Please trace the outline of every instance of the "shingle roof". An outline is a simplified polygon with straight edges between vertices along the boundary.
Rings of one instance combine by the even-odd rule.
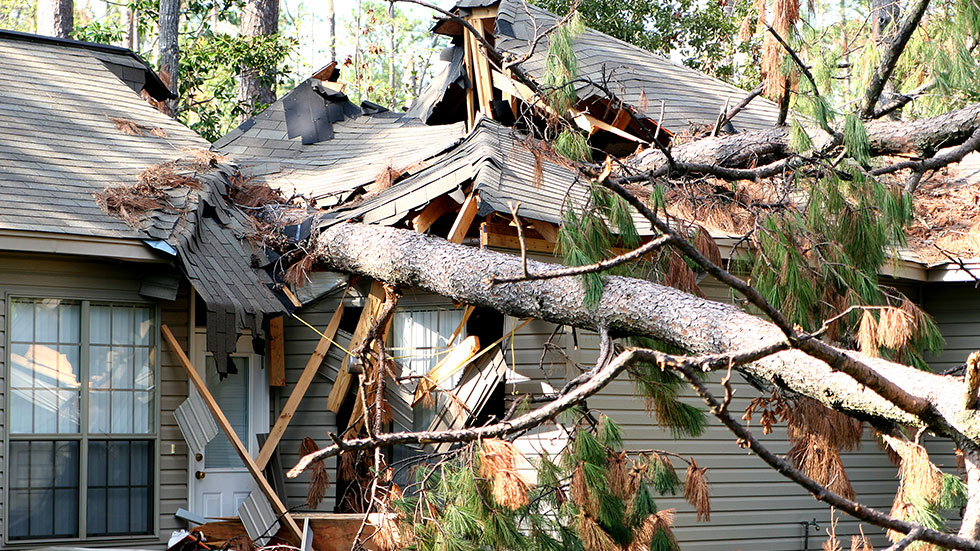
[[[529,219],[561,224],[563,210],[570,204],[578,208],[585,205],[590,193],[589,183],[579,177],[576,171],[550,159],[546,153],[535,153],[535,146],[527,137],[490,119],[482,118],[463,142],[430,167],[381,192],[366,198],[362,203],[348,209],[340,208],[322,215],[320,223],[326,225],[352,219],[368,223],[393,224],[437,197],[451,192],[461,202],[463,189],[469,182],[481,199],[479,215],[483,216],[495,212],[510,216],[508,201],[521,201],[519,214]],[[636,218],[637,226],[643,234],[650,225]]]
[[[591,29],[587,29],[571,41],[577,58],[578,74],[600,82],[607,78],[612,91],[628,104],[642,109],[645,103],[648,116],[658,120],[661,100],[665,105],[663,126],[673,132],[686,129],[691,121],[700,124],[714,124],[727,99],[733,106],[747,95],[746,91],[692,69],[677,65],[658,55]],[[526,52],[536,33],[553,26],[556,18],[553,14],[519,0],[500,0],[495,30],[496,48],[520,56]],[[763,129],[775,125],[779,107],[764,98],[756,98],[732,121],[737,130]],[[540,83],[544,81],[548,48],[548,37],[539,43],[530,59],[521,65],[526,73]],[[577,88],[581,99],[594,94],[605,96],[584,83]]]
[[[206,147],[207,143],[187,128],[158,112],[115,75],[99,57],[112,54],[50,42],[26,40],[5,33],[0,35],[0,167],[0,229],[22,230],[114,238],[142,238],[141,234],[128,226],[121,220],[106,214],[95,204],[92,194],[112,185],[131,185],[146,166],[173,158],[182,148]],[[168,137],[124,135],[109,117],[127,118],[148,127],[164,129]]]
[[[100,209],[93,195],[111,187],[135,186],[142,171],[152,165],[171,161],[186,150],[207,148],[209,144],[190,130],[151,107],[136,91],[144,67],[136,59],[112,49],[65,41],[27,38],[0,32],[0,167],[0,229],[116,238],[166,241],[177,253],[178,264],[207,305],[209,350],[214,351],[220,370],[228,354],[234,351],[239,329],[250,328],[257,335],[264,314],[276,314],[286,310],[270,289],[269,276],[252,268],[254,252],[244,238],[251,225],[244,215],[226,203],[226,177],[213,174],[195,174],[204,186],[200,191],[178,186],[167,191],[169,206],[146,213],[144,228],[135,229]],[[123,133],[111,118],[130,120],[146,129],[161,129],[165,137],[149,134],[133,136]]]
[[[363,115],[333,123],[333,137],[316,143],[304,145],[299,137],[289,139],[284,104],[288,94],[214,144],[215,151],[232,157],[242,165],[243,171],[259,182],[264,182],[288,195],[297,193],[314,198],[320,205],[332,205],[346,200],[351,192],[373,182],[386,167],[401,169],[437,155],[459,141],[464,135],[463,123],[441,126],[426,126],[414,117],[387,112],[373,115]]]

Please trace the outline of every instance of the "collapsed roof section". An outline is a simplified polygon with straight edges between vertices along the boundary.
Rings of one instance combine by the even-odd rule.
[[[508,218],[512,217],[509,202],[520,201],[519,215],[524,218],[557,226],[561,224],[564,210],[569,207],[580,209],[589,201],[590,183],[580,177],[577,171],[540,142],[487,118],[481,118],[474,129],[462,143],[440,158],[431,166],[352,206],[341,206],[321,215],[319,224],[328,226],[342,221],[351,220],[388,225],[394,225],[417,213],[440,197],[448,196],[460,205],[470,193],[480,198],[476,216],[485,217],[496,213]],[[636,217],[635,222],[643,235],[652,234],[649,224]]]
[[[243,171],[257,182],[266,183],[288,195],[299,194],[312,198],[320,207],[345,203],[357,191],[375,182],[382,173],[390,170],[397,174],[418,171],[424,163],[457,143],[465,135],[462,123],[435,127],[427,126],[414,117],[390,112],[373,104],[353,105],[341,91],[330,88],[337,84],[309,79],[214,144],[214,150],[233,157],[242,164]]]
[[[194,185],[176,185],[172,182],[149,183],[147,168],[166,165],[179,155],[192,156],[190,150],[203,151],[209,144],[190,130],[156,110],[137,94],[142,90],[163,99],[156,89],[159,79],[130,51],[119,48],[0,31],[0,161],[4,168],[0,173],[0,233],[15,233],[42,240],[85,239],[95,242],[91,254],[104,255],[124,244],[145,251],[146,257],[166,261],[169,255],[206,302],[209,320],[209,346],[222,366],[241,329],[251,329],[256,335],[264,317],[285,311],[268,286],[271,281],[251,268],[254,251],[242,240],[252,226],[243,215],[224,206],[225,187],[196,176]],[[150,297],[172,300],[177,291],[175,272],[168,283],[155,286]],[[138,189],[145,193],[138,201],[111,205],[105,202],[137,197]]]
[[[665,131],[675,133],[687,129],[691,124],[702,126],[715,124],[726,105],[734,106],[747,95],[746,91],[692,69],[675,64],[660,56],[591,29],[587,29],[571,41],[577,59],[578,75],[583,81],[575,84],[579,99],[586,103],[577,107],[596,118],[605,119],[609,109],[607,93],[587,80],[600,85],[636,111],[637,116],[658,122]],[[549,40],[547,35],[533,46],[537,37],[555,24],[558,19],[555,15],[520,0],[463,0],[454,9],[484,32],[497,50],[516,59],[522,58],[533,48],[533,53],[520,65],[524,72],[537,83],[545,83]],[[778,117],[778,106],[762,98],[757,98],[740,112],[732,123],[737,131],[762,129],[774,126]],[[436,33],[454,37],[461,48],[469,35],[458,21],[444,18],[434,29]],[[460,82],[452,78],[455,70],[451,64],[445,78],[434,81],[433,86],[443,85],[442,92],[452,92],[447,84]],[[488,68],[493,86],[502,91],[508,86],[494,68]],[[441,102],[452,94],[429,93],[420,98],[428,106],[434,106],[433,95]],[[426,121],[434,109],[420,106],[415,112]]]

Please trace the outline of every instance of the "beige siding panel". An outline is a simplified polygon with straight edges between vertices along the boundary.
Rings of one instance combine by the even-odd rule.
[[[281,440],[278,448],[284,472],[293,466],[299,459],[299,448],[303,439],[309,435],[320,447],[329,444],[328,432],[338,432],[335,414],[326,410],[327,398],[332,387],[332,380],[326,377],[326,367],[321,367],[305,395]],[[273,394],[271,402],[272,407],[270,426],[274,424],[320,339],[319,335],[298,320],[287,317],[284,325],[286,386],[277,390],[279,395]],[[324,299],[300,310],[297,315],[321,331],[326,327],[338,304],[338,299]],[[285,479],[287,500],[286,507],[295,507],[305,503],[311,475],[307,472],[294,479]],[[335,505],[335,488],[333,484],[325,493],[325,498],[315,510],[331,512]],[[336,479],[336,457],[325,461],[332,484]]]
[[[38,296],[147,302],[137,294],[143,273],[159,272],[159,266],[85,260],[68,256],[15,254],[0,253],[0,364],[6,361],[6,295]],[[107,543],[103,542],[98,546],[133,547],[163,549],[172,530],[179,527],[173,515],[178,507],[186,507],[187,489],[186,448],[174,422],[172,411],[186,396],[186,381],[181,388],[172,383],[183,375],[168,353],[160,355],[160,394],[158,398],[158,421],[160,433],[158,520],[159,529],[156,540],[119,540]],[[162,323],[168,323],[182,344],[186,346],[188,293],[185,285],[174,302],[159,302]],[[0,434],[5,434],[5,382],[6,364],[0,370]],[[2,455],[5,446],[0,446],[0,481],[4,481],[5,459]],[[4,517],[0,514],[0,534]],[[3,506],[0,490],[0,511]],[[175,454],[170,454],[172,443]]]

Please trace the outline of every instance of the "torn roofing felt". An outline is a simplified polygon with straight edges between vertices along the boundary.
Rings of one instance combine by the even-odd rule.
[[[46,238],[57,239],[69,235],[138,243],[142,242],[176,256],[176,263],[209,308],[209,346],[222,370],[241,329],[259,330],[263,316],[285,311],[268,287],[268,280],[251,268],[252,251],[241,239],[251,226],[239,213],[229,211],[222,195],[224,188],[207,183],[201,191],[179,186],[168,189],[166,205],[144,212],[143,225],[133,225],[101,209],[95,197],[108,188],[131,189],[149,166],[170,162],[185,150],[206,148],[209,144],[190,130],[156,110],[137,94],[146,87],[145,67],[128,50],[1,31],[0,36],[0,76],[0,106],[0,202],[0,230],[27,231]]]
[[[315,82],[308,81],[213,144],[213,150],[235,158],[244,173],[257,183],[265,183],[283,192],[287,197],[297,193],[315,199],[318,205],[328,206],[346,202],[357,190],[374,182],[382,172],[389,168],[399,173],[418,171],[419,163],[437,155],[458,142],[465,134],[463,123],[434,127],[426,126],[416,118],[383,110],[371,104],[356,106],[338,91],[316,92]],[[299,110],[320,113],[321,121],[301,126],[289,113],[292,106],[308,106]],[[321,139],[315,143],[305,143],[298,128],[314,132]]]
[[[462,92],[471,86],[465,70],[464,61],[464,47],[457,45],[452,45],[445,50],[449,62],[442,72],[435,76],[430,83],[414,101],[406,114],[427,123],[441,110],[451,111],[455,103],[464,99]],[[459,91],[458,98],[454,101],[450,90],[454,85]]]
[[[572,47],[577,59],[577,75],[603,84],[622,100],[643,112],[648,117],[658,121],[662,101],[664,109],[663,128],[675,133],[685,129],[692,123],[702,125],[715,123],[719,113],[729,101],[732,107],[749,93],[693,69],[674,64],[663,57],[591,29],[587,29],[572,39]],[[520,58],[529,50],[536,35],[553,26],[557,19],[555,15],[521,0],[499,0],[494,30],[495,48]],[[756,130],[772,127],[778,119],[778,105],[760,97],[755,99],[733,119],[736,130]],[[520,65],[526,74],[540,84],[546,81],[549,36],[537,43],[531,58]],[[576,84],[579,99],[585,99],[593,95],[605,98],[605,93],[586,82]],[[445,21],[436,27],[436,32],[454,35],[463,33],[462,26]],[[483,0],[465,0],[456,7],[461,10],[490,6],[496,3]]]
[[[369,196],[353,207],[340,206],[320,216],[319,225],[326,226],[352,219],[368,223],[394,225],[441,195],[449,194],[460,204],[465,197],[464,192],[472,183],[472,191],[480,197],[479,215],[484,216],[494,212],[511,217],[508,201],[520,201],[519,216],[560,225],[564,208],[571,207],[581,209],[590,198],[590,183],[535,140],[487,118],[480,118],[473,130],[463,142],[441,157],[433,165],[385,190]],[[649,223],[637,215],[633,217],[640,234],[652,234]]]

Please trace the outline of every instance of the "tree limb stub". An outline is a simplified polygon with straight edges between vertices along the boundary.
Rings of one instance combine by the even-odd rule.
[[[613,333],[652,336],[696,354],[722,354],[781,343],[787,339],[779,328],[734,306],[714,302],[645,280],[608,276],[603,296],[596,309],[585,308],[585,293],[579,278],[564,278],[493,285],[486,281],[522,274],[521,260],[512,255],[449,243],[442,239],[394,228],[345,222],[326,229],[318,236],[315,251],[321,266],[335,270],[358,274],[401,286],[414,286],[467,304],[492,308],[515,317],[532,318],[594,330],[607,326]],[[919,400],[927,402],[934,414],[927,420],[906,411],[843,373],[832,369],[824,362],[797,350],[784,351],[740,368],[744,373],[813,398],[835,409],[883,424],[927,426],[936,433],[980,445],[980,414],[962,407],[963,383],[954,377],[936,375],[888,361],[826,346],[823,351],[831,350],[869,370],[871,375],[894,385]],[[547,272],[550,265],[528,260],[530,272]]]

